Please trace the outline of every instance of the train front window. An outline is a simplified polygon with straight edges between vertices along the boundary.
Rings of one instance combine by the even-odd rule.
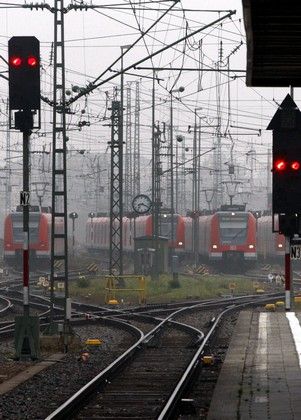
[[[13,242],[18,243],[23,243],[23,214],[21,213],[17,213],[12,215],[13,235]],[[29,217],[29,241],[30,243],[34,243],[38,242],[39,238],[39,225],[40,215],[38,214],[30,214]]]
[[[23,243],[23,223],[21,222],[16,222],[14,223],[13,224],[13,242],[18,243]]]
[[[248,214],[241,214],[237,213],[234,215],[228,214],[219,215],[219,220],[220,240],[222,244],[226,244],[237,245],[243,244],[246,240],[247,236],[247,228]]]
[[[161,215],[160,231],[160,235],[166,238],[171,239],[171,231],[172,233],[171,226],[171,216],[169,215]],[[173,229],[174,233],[173,237],[176,238],[176,234],[177,218],[179,216],[175,215],[174,218]]]
[[[165,237],[169,239],[171,238],[171,224],[170,222],[168,223],[161,223],[161,236]]]

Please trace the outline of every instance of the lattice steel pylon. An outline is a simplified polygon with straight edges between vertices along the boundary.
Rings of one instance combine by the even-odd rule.
[[[123,275],[123,243],[122,228],[123,206],[123,145],[121,133],[121,106],[120,101],[112,101],[111,128],[111,141],[109,142],[111,149],[111,177],[110,200],[110,252],[109,271],[110,275],[119,276]]]
[[[215,148],[213,158],[214,175],[213,186],[214,191],[215,189],[215,194],[213,198],[213,208],[216,209],[223,203],[223,189],[222,164],[222,145],[221,141],[222,137],[221,128],[222,121],[221,114],[221,94],[220,90],[221,82],[221,76],[219,71],[217,71],[216,74],[217,83],[216,81],[217,107],[217,122],[216,137],[214,141],[214,146]],[[219,61],[217,65],[217,70],[219,70]]]
[[[168,171],[165,177],[165,192],[166,206],[170,208],[171,210],[171,190],[172,186],[171,177],[171,160],[172,162],[171,155],[171,147],[170,130],[171,128],[169,124],[168,130],[169,129],[167,146],[166,147],[166,152],[165,156],[167,156],[167,165]]]
[[[128,85],[126,89],[126,136],[125,140],[126,144],[125,151],[125,171],[124,175],[125,183],[125,192],[124,190],[125,195],[124,200],[126,212],[131,210],[131,204],[133,196],[133,182],[132,159],[132,117],[131,90],[132,90],[131,86],[131,82],[128,82]]]
[[[186,214],[187,207],[186,198],[186,188],[185,167],[185,148],[184,144],[180,146],[181,148],[180,153],[180,160],[178,174],[178,186],[179,184],[178,193],[178,212],[181,214]]]
[[[66,134],[65,69],[64,30],[64,7],[63,0],[55,0],[54,7],[54,75],[53,98],[53,144],[52,167],[52,215],[51,238],[51,278],[51,322],[53,318],[54,292],[54,266],[57,261],[63,262],[59,277],[56,275],[55,280],[59,281],[64,283],[64,341],[65,351],[67,351],[68,345],[68,337],[70,330],[71,303],[69,298],[68,283],[68,250],[67,188],[66,144],[67,139]],[[59,252],[58,250],[64,248]]]
[[[6,135],[6,163],[5,170],[6,168],[5,185],[5,214],[7,215],[11,210],[11,194],[12,190],[11,181],[11,153],[10,130],[7,130]],[[7,114],[9,111],[8,100],[7,103]]]
[[[160,222],[161,198],[161,178],[162,172],[160,151],[161,139],[162,132],[160,129],[159,123],[155,128],[154,135],[154,149],[153,153],[154,157],[154,172],[153,176],[154,180],[153,193],[153,202],[154,210],[153,208],[154,220],[153,224],[154,226],[154,232],[156,237],[160,236]]]
[[[133,198],[140,193],[140,187],[141,189],[140,182],[140,82],[136,80],[135,91],[135,110],[134,133],[133,156]]]

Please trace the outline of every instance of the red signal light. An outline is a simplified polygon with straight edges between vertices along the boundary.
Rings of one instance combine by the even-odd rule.
[[[294,161],[293,163],[292,161],[291,168],[296,171],[300,169],[300,163],[298,161]]]
[[[38,65],[38,61],[36,57],[32,56],[29,56],[27,59],[27,64],[31,67],[36,67]]]
[[[284,160],[280,160],[275,163],[275,168],[277,171],[281,171],[285,170],[286,166],[286,162]]]
[[[9,62],[11,66],[16,67],[20,67],[22,63],[22,61],[21,57],[16,56],[12,56],[11,58],[10,56]]]

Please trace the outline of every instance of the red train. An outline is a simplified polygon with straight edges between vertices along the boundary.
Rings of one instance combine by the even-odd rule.
[[[220,211],[210,215],[198,217],[199,238],[198,243],[198,253],[201,260],[206,260],[220,262],[224,268],[228,265],[254,262],[257,260],[256,241],[256,219],[251,212],[239,211]],[[171,214],[161,214],[160,218],[161,232],[161,236],[169,238],[169,247],[173,246],[175,252],[181,255],[191,256],[193,251],[193,242],[194,220],[189,217],[185,217],[178,215],[174,215],[174,228],[175,232],[173,245],[171,241]],[[92,251],[105,250],[109,250],[109,227],[110,221],[109,217],[96,217],[88,219],[86,230],[86,242],[88,250]],[[152,235],[152,217],[149,215],[145,216],[140,216],[135,219],[123,218],[123,243],[124,251],[132,252],[134,249],[133,237],[148,236]]]
[[[29,216],[29,243],[30,265],[42,265],[50,262],[51,248],[51,210],[48,208],[43,208],[42,212],[38,206],[31,206]],[[22,262],[23,238],[23,214],[18,207],[17,211],[13,212],[6,216],[4,223],[4,261],[10,265],[17,266],[21,266]],[[62,240],[56,241],[57,248],[57,252],[63,251],[63,244]],[[61,220],[56,228],[56,232],[59,233],[63,230],[63,224]]]
[[[263,216],[258,219],[257,224],[257,245],[258,255],[259,259],[264,261],[277,259],[284,258],[285,250],[285,239],[284,235],[272,232],[272,216]]]
[[[93,252],[99,250],[108,251],[110,243],[110,218],[101,216],[99,217],[88,218],[86,226],[86,245],[88,250]],[[151,236],[152,234],[152,216],[149,215],[132,218],[123,217],[123,248],[125,252],[134,252],[134,237]],[[176,214],[174,216],[174,230],[175,232],[173,244],[174,248],[178,250],[185,250],[185,218]],[[169,247],[171,247],[171,214],[162,214],[160,217],[161,235],[170,239],[169,243]]]
[[[256,243],[256,220],[251,212],[241,211],[219,211],[212,215],[204,216],[199,217],[199,253],[201,257],[205,257],[211,261],[217,261],[223,263],[223,265],[244,263],[251,262],[256,262],[257,258]]]
[[[251,212],[241,211],[243,210],[231,211],[226,210],[198,217],[197,222],[198,231],[197,250],[200,261],[206,262],[213,262],[223,269],[233,269],[241,265],[245,267],[257,261],[256,238],[256,219]],[[184,218],[185,222],[185,253],[190,255],[193,251],[194,233],[196,230],[195,221],[190,218]]]

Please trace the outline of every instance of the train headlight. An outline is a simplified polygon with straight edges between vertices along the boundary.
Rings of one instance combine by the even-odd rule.
[[[283,244],[279,243],[278,246],[278,248],[283,248]]]
[[[181,242],[178,242],[178,245],[181,246],[183,245],[183,242],[179,241]]]
[[[254,249],[254,245],[252,244],[250,244],[249,247],[249,249]]]
[[[217,249],[217,245],[215,244],[213,244],[212,247],[213,249]]]

